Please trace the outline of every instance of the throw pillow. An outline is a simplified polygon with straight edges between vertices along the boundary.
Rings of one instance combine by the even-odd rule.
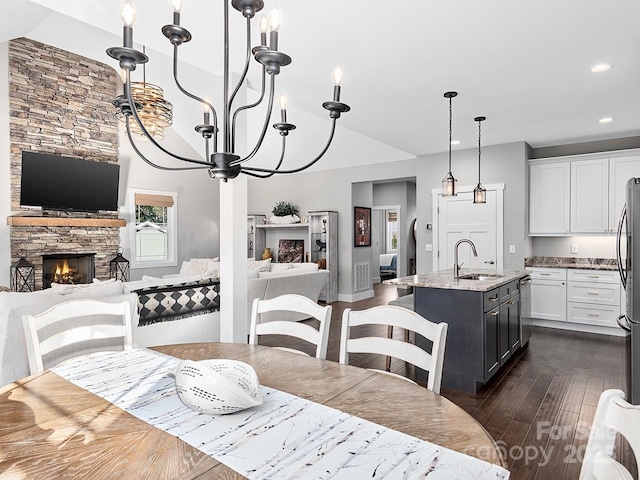
[[[247,268],[250,270],[256,270],[259,272],[268,272],[271,261],[271,259],[261,260],[260,261],[249,259],[247,262]]]
[[[291,269],[293,268],[293,264],[289,263],[271,263],[269,271],[272,272],[278,272]]]

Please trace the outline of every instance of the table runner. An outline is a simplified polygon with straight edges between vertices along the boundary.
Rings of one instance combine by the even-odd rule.
[[[177,437],[250,479],[349,479],[372,478],[487,479],[507,479],[510,473],[503,468],[464,454],[450,450],[337,410],[263,385],[263,405],[230,415],[211,415],[199,413],[183,405],[176,392],[174,379],[170,374],[182,360],[146,349],[136,349],[126,351],[95,354],[54,367],[52,371],[78,386],[95,394],[151,425]]]

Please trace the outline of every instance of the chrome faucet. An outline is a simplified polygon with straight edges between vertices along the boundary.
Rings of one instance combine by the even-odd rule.
[[[467,239],[461,239],[455,244],[454,251],[454,278],[457,279],[459,275],[460,268],[462,264],[458,264],[458,248],[461,243],[468,243],[472,250],[474,257],[477,257],[477,252],[474,244],[471,240]]]

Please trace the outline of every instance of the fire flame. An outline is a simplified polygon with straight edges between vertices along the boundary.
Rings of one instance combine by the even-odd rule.
[[[69,269],[68,261],[65,259],[62,266],[59,264],[56,265],[56,269],[55,276],[58,277],[65,275],[68,275],[70,272],[70,267]]]

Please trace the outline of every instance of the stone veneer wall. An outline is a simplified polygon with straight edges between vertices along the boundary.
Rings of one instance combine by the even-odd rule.
[[[20,191],[21,156],[23,149],[104,162],[118,163],[118,127],[111,102],[116,94],[116,74],[113,68],[103,63],[25,38],[9,41],[9,85],[11,206],[14,216],[25,212],[19,205]],[[118,227],[71,227],[11,226],[11,249],[12,263],[18,259],[18,252],[22,249],[27,250],[27,259],[36,266],[36,289],[42,286],[42,255],[60,253],[96,253],[96,278],[109,278],[109,260],[115,256],[120,234]],[[116,212],[99,212],[95,214],[70,214],[74,217],[93,218],[116,218]],[[43,215],[54,216],[63,214],[44,211]]]

